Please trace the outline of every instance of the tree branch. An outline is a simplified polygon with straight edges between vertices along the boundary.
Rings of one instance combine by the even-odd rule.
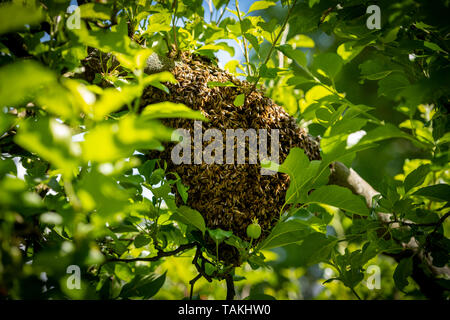
[[[116,258],[112,258],[108,259],[103,263],[116,262],[125,262],[130,263],[128,262],[144,261],[151,262],[156,261],[162,258],[162,257],[166,257],[175,255],[181,252],[192,248],[197,246],[197,244],[195,243],[190,243],[188,244],[180,245],[177,249],[170,251],[158,251],[157,255],[156,256],[145,258],[147,257],[141,257],[128,259]]]
[[[235,292],[234,281],[231,273],[228,273],[225,277],[226,284],[227,288],[227,291],[226,300],[233,300],[235,295]]]
[[[438,298],[441,299],[444,297],[445,288],[438,283],[439,279],[436,279],[436,276],[450,276],[450,270],[447,266],[443,267],[437,267],[433,265],[432,258],[420,247],[415,239],[411,237],[411,241],[402,244],[406,252],[398,254],[386,254],[392,257],[397,261],[405,258],[405,254],[410,256],[414,256],[413,263],[413,270],[412,277],[420,287],[422,292],[428,297],[434,299]],[[380,193],[362,178],[352,169],[339,162],[335,162],[332,166],[329,180],[329,184],[333,184],[348,188],[355,194],[361,195],[365,198],[367,206],[370,208],[372,207],[372,198]],[[392,224],[392,214],[386,213],[377,213],[380,220],[387,227],[398,228],[402,223]],[[446,213],[435,225],[434,233],[450,214]]]
[[[203,276],[200,274],[199,273],[196,277],[189,281],[190,287],[190,300],[192,300],[194,287],[195,283]]]

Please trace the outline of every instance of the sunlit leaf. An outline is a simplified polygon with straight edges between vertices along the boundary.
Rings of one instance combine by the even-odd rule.
[[[314,57],[313,68],[320,74],[329,78],[334,79],[339,72],[342,68],[343,64],[343,59],[339,55],[332,53],[323,53]]]
[[[5,2],[0,5],[0,21],[2,21],[0,25],[0,34],[25,29],[25,25],[33,26],[39,23],[44,20],[45,16],[41,8],[34,5],[30,2],[26,5],[20,5],[18,1],[12,2]]]
[[[148,106],[144,108],[142,112],[142,116],[146,119],[165,118],[186,118],[191,119],[206,120],[205,116],[199,111],[192,110],[183,104],[179,104],[170,102],[160,102]]]
[[[56,119],[42,118],[36,121],[32,119],[20,122],[19,131],[15,138],[16,142],[24,148],[37,154],[51,163],[57,168],[62,170],[63,174],[67,177],[72,176],[78,164],[78,157],[80,153],[80,148],[78,144],[72,141],[71,131],[69,127],[54,120]]]
[[[245,94],[241,94],[237,95],[233,102],[234,105],[238,107],[243,106],[245,101]]]
[[[124,189],[117,184],[114,178],[105,176],[94,169],[92,171],[84,175],[77,185],[76,190],[78,196],[84,209],[87,211],[95,210],[100,217],[108,219],[117,213],[119,213],[126,209],[128,202],[128,196]]]
[[[293,49],[290,45],[283,45],[276,47],[276,48],[289,58],[293,60],[297,63],[302,66],[306,66],[307,62],[305,54],[302,51]]]
[[[170,12],[166,11],[162,11],[164,12],[155,13],[150,16],[148,23],[149,24],[147,30],[144,32],[148,33],[151,33],[163,31],[167,31],[171,30],[171,16]]]
[[[53,72],[34,61],[28,60],[26,61],[21,61],[1,67],[0,70],[0,102],[2,106],[11,106],[15,104],[25,102],[27,98],[32,99],[34,94],[40,90],[56,83],[56,78]]]
[[[303,34],[298,34],[293,37],[294,38],[289,39],[287,43],[294,47],[295,48],[313,48],[315,47],[315,43],[313,39],[310,38],[310,37]]]
[[[112,8],[109,6],[105,5],[101,3],[86,3],[79,6],[80,12],[81,17],[84,18],[94,19],[107,20],[111,19]]]
[[[254,11],[266,9],[272,6],[276,5],[276,3],[269,1],[256,1],[258,2],[254,2],[250,7],[248,11],[248,13],[250,13]]]
[[[180,207],[179,207],[174,215],[172,215],[172,219],[178,220],[187,225],[192,225],[198,229],[203,233],[205,233],[206,229],[205,222],[201,214],[196,210],[190,208],[186,206],[182,206]]]
[[[356,42],[350,41],[349,42],[345,42],[340,45],[337,49],[337,54],[343,59],[344,63],[348,63],[349,62],[357,56],[358,56],[361,51],[365,48],[365,46],[359,45],[356,44]]]

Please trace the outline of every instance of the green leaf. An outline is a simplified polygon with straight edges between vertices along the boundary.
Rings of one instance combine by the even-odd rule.
[[[421,185],[424,181],[427,175],[430,171],[430,166],[431,165],[427,164],[419,167],[410,173],[409,173],[407,177],[405,178],[404,183],[405,192],[407,192],[414,187]]]
[[[165,140],[169,141],[171,138],[172,130],[164,126],[160,123],[154,120],[146,120],[145,117],[138,117],[133,114],[128,114],[116,122],[101,123],[87,133],[82,144],[83,153],[82,154],[85,161],[104,162],[109,162],[117,160],[123,157],[131,156],[134,151],[139,148],[156,149],[161,147],[160,141]]]
[[[340,267],[338,279],[342,281],[344,285],[350,288],[353,288],[364,279],[364,275],[362,271],[362,268],[365,262],[365,258],[371,256],[363,254],[361,250],[357,250],[350,253],[347,247],[344,255],[338,255],[336,258],[336,264]]]
[[[342,43],[337,49],[337,54],[341,57],[345,64],[349,62],[354,58],[359,55],[359,53],[366,47],[364,46],[356,45],[356,42],[352,41],[347,41],[349,42]]]
[[[80,28],[70,29],[80,42],[88,46],[96,48],[106,53],[114,53],[117,58],[121,63],[121,64],[130,69],[134,69],[137,68],[142,69],[145,67],[147,58],[151,55],[152,50],[148,49],[136,49],[136,47],[132,45],[132,41],[128,36],[128,29],[126,19],[121,19],[120,23],[111,27],[111,29],[105,30],[88,30],[84,23]]]
[[[236,74],[238,70],[239,69],[244,70],[244,67],[241,65],[239,60],[230,60],[225,64],[224,69],[232,73]]]
[[[48,161],[57,168],[60,169],[65,177],[71,177],[78,166],[78,157],[80,150],[78,143],[72,141],[71,131],[69,127],[56,121],[55,119],[43,118],[36,120],[30,118],[20,123],[18,133],[15,137],[16,143],[29,151],[37,154],[44,159]]]
[[[161,84],[161,82],[177,83],[177,81],[172,73],[167,71],[163,71],[163,72],[156,73],[148,75],[143,78],[142,82],[144,86],[151,85],[161,89],[167,93],[169,94],[169,92],[166,86]]]
[[[184,184],[180,181],[182,180],[178,180],[176,183],[176,185],[178,192],[180,195],[182,199],[184,204],[188,203],[187,202],[188,196],[188,191],[187,193],[188,187],[184,186]]]
[[[292,48],[292,46],[285,44],[286,45],[277,46],[276,49],[282,52],[288,58],[293,60],[300,65],[304,67],[306,66],[307,62],[306,56],[305,55],[302,51],[298,50]]]
[[[418,141],[414,137],[404,132],[394,125],[389,123],[380,126],[370,131],[368,131],[366,135],[360,140],[359,144],[371,144],[375,142],[387,139],[396,138],[403,138],[414,141]]]
[[[373,145],[369,139],[365,145],[361,142],[366,136],[364,130],[359,130],[367,124],[367,120],[362,118],[355,117],[353,118],[343,118],[327,128],[321,141],[321,146],[323,154],[322,165],[322,170],[333,161],[342,161],[343,157],[348,157],[358,151],[372,147]],[[349,138],[352,133],[354,138]],[[350,114],[351,110],[347,113]]]
[[[148,299],[155,295],[160,289],[163,285],[165,281],[166,277],[166,273],[159,276],[153,273],[147,275],[137,274],[131,282],[125,284],[122,289],[120,295],[122,298],[139,297],[144,299]]]
[[[3,179],[7,173],[8,174],[17,175],[17,168],[13,160],[8,158],[4,159],[5,160],[0,161],[0,179]],[[6,200],[1,200],[4,201]]]
[[[218,228],[214,229],[208,229],[208,232],[213,240],[217,242],[215,243],[220,243],[226,239],[232,236],[233,232],[231,231],[226,231],[222,229]]]
[[[238,87],[235,84],[230,81],[223,82],[211,81],[207,83],[207,85],[209,88],[220,87]]]
[[[248,14],[254,11],[267,9],[268,8],[272,6],[275,6],[276,4],[275,2],[267,1],[256,1],[258,2],[254,2],[250,7],[247,13]]]
[[[402,291],[408,285],[408,281],[407,278],[412,275],[413,267],[413,263],[412,258],[405,258],[400,261],[397,266],[394,272],[393,276],[395,284],[398,289]]]
[[[81,18],[97,19],[102,20],[110,20],[111,18],[112,11],[112,7],[109,6],[101,3],[86,3],[79,6]]]
[[[323,186],[313,191],[306,199],[306,203],[319,203],[337,207],[341,209],[355,214],[367,216],[369,212],[364,200],[357,196],[352,193],[349,189],[342,187],[334,185],[326,185],[328,186]]]
[[[322,176],[318,176],[320,165],[320,161],[310,161],[301,148],[292,148],[284,162],[279,166],[278,171],[289,174],[291,180],[290,185],[286,194],[286,203],[297,203],[303,200],[312,185],[309,182],[314,178],[319,178],[316,180],[320,182],[324,181],[318,177],[324,178]]]
[[[168,10],[164,10],[164,11],[151,15],[148,21],[148,26],[144,33],[144,34],[148,33],[151,34],[157,32],[166,31],[170,31],[171,29],[171,19],[172,15],[171,14]]]
[[[67,89],[60,85],[56,83],[51,83],[50,85],[46,85],[44,90],[40,90],[35,96],[38,107],[39,106],[46,111],[55,115],[62,119],[73,119],[79,116],[80,111],[80,105],[74,101],[73,97]]]
[[[196,50],[197,52],[202,53],[202,51],[216,51],[223,50],[229,53],[232,58],[235,54],[234,47],[231,46],[224,42],[220,42],[218,43],[212,44],[208,44],[201,47]]]
[[[260,49],[259,42],[258,43],[258,38],[252,34],[248,33],[243,33],[244,37],[249,41],[255,51],[258,53]]]
[[[391,74],[391,73],[395,71],[388,65],[385,64],[383,60],[379,59],[376,59],[372,60],[368,60],[358,66],[360,67],[362,79],[363,78],[370,80],[379,80],[384,78]]]
[[[164,198],[168,196],[171,191],[171,189],[170,184],[166,183],[163,183],[161,186],[150,189],[155,196],[155,197],[164,199]]]
[[[183,206],[179,207],[174,215],[172,215],[172,219],[178,220],[179,221],[187,225],[191,225],[197,228],[198,229],[204,234],[206,230],[205,222],[203,216],[197,210],[190,208],[186,206]]]
[[[182,118],[202,120],[206,120],[206,118],[200,111],[196,111],[191,109],[185,105],[166,101],[149,105],[144,108],[142,112],[142,117],[146,119],[165,118]]]
[[[29,5],[34,2],[28,1],[26,5],[20,5],[18,0],[13,2],[3,3],[0,6],[0,34],[17,31],[25,29],[25,25],[33,26],[38,24],[45,19],[45,15],[44,15],[41,7],[37,7],[34,5]]]
[[[299,257],[299,265],[305,266],[309,266],[323,261],[327,261],[333,248],[337,241],[334,237],[328,236],[322,233],[316,232],[309,235],[303,240],[302,244],[298,247]]]
[[[31,99],[35,93],[52,85],[56,85],[56,78],[53,72],[34,61],[30,60],[23,60],[7,65],[0,68],[0,100],[1,106],[12,106],[15,104],[25,102],[27,98]]]
[[[164,179],[165,173],[164,169],[160,168],[158,168],[152,172],[150,178],[149,176],[148,183],[149,183],[153,185],[157,184],[162,180]]]
[[[127,263],[119,262],[121,263],[116,263],[114,267],[114,274],[120,279],[126,282],[131,282],[134,277],[134,275]]]
[[[298,48],[313,48],[315,47],[315,43],[313,39],[310,38],[310,37],[303,34],[297,34],[297,35],[290,39],[289,39],[287,43]]]
[[[0,113],[1,114],[0,119],[0,137],[7,131],[14,122],[14,116],[13,116],[9,114]]]
[[[234,100],[234,102],[233,102],[235,106],[239,107],[244,105],[245,99],[245,94],[239,94]]]
[[[309,0],[308,3],[310,8],[311,8],[316,4],[320,3],[320,0]]]
[[[424,41],[424,47],[425,47],[434,51],[446,53],[447,52],[440,47],[440,46],[435,43],[430,42],[428,41]]]
[[[318,73],[331,79],[335,78],[342,68],[343,64],[343,59],[339,55],[332,53],[323,53],[314,57],[313,66],[314,70]]]
[[[383,95],[394,99],[397,97],[401,90],[407,88],[410,84],[407,78],[400,74],[391,74],[386,77],[382,79],[378,82],[378,95],[381,96]]]
[[[142,233],[137,236],[136,237],[134,241],[134,245],[136,248],[140,248],[150,243],[151,239],[148,235]]]
[[[420,189],[413,193],[413,195],[422,196],[426,197],[432,200],[439,202],[443,202],[450,201],[450,186],[447,184],[437,184],[430,186],[424,187]]]
[[[125,86],[119,89],[115,88],[108,88],[103,91],[100,98],[95,103],[92,108],[93,108],[93,118],[96,122],[102,119],[107,115],[119,109],[123,106],[132,102],[136,98],[142,94],[142,89],[138,86]]]
[[[264,78],[266,78],[273,79],[277,77],[278,71],[280,71],[280,69],[276,68],[270,68],[265,65],[265,64],[261,66],[259,70],[259,75]]]
[[[325,126],[328,126],[328,124],[332,119],[333,113],[329,108],[325,107],[321,107],[315,111],[316,117],[319,123]]]
[[[84,210],[89,211],[96,210],[98,216],[106,220],[112,217],[114,214],[124,212],[128,205],[128,196],[124,189],[118,185],[116,180],[111,177],[106,176],[93,169],[92,171],[84,175],[83,177],[76,186],[76,191],[77,195],[80,200]]]
[[[263,241],[259,247],[260,250],[265,249],[269,249],[295,243],[299,241],[303,240],[311,233],[311,229],[305,224],[295,220],[288,220],[283,222],[279,222],[273,229],[268,237]]]
[[[291,86],[296,86],[302,84],[307,83],[313,80],[309,79],[308,79],[302,76],[295,76],[290,78],[287,81],[287,85]]]

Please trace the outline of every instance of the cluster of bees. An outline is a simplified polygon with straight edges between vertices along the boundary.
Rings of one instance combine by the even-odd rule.
[[[171,70],[178,82],[174,84],[167,84],[170,94],[149,86],[141,98],[143,106],[162,101],[182,103],[195,110],[199,110],[209,121],[203,123],[203,130],[214,128],[220,130],[224,137],[226,129],[266,129],[269,133],[269,142],[271,129],[279,129],[279,156],[280,164],[286,158],[291,148],[296,147],[302,148],[311,161],[320,159],[319,144],[301,128],[297,126],[295,119],[259,90],[252,90],[250,83],[238,79],[209,61],[194,54],[181,52],[172,70]],[[183,164],[175,165],[171,160],[171,150],[175,144],[168,144],[163,152],[153,151],[148,155],[153,158],[159,158],[167,162],[169,171],[178,173],[184,185],[189,186],[187,205],[199,211],[203,216],[208,228],[219,228],[232,231],[241,238],[247,240],[246,228],[256,217],[263,231],[260,240],[267,236],[279,216],[280,210],[285,200],[285,195],[289,185],[289,176],[285,174],[261,175],[261,164],[248,164],[248,143],[246,147],[246,164],[193,164]],[[186,119],[165,119],[164,124],[170,127],[188,129],[191,134],[194,130],[194,121]],[[243,105],[237,106],[233,103],[236,97],[244,92],[245,101]],[[210,82],[233,83],[235,86],[207,86]],[[175,192],[178,204],[182,203],[181,197]],[[210,143],[204,141],[204,147]]]

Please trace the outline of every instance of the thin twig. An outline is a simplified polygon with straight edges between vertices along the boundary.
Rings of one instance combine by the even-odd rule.
[[[353,287],[351,289],[352,293],[356,296],[358,300],[362,300]]]
[[[177,0],[174,0],[172,7],[173,11],[174,10],[172,22],[173,28],[173,32],[174,40],[175,50],[177,54],[178,52],[178,47],[176,31],[176,23],[175,18],[176,20],[177,4]]]
[[[226,300],[233,300],[235,295],[235,292],[234,281],[231,273],[228,273],[225,277],[226,284],[227,288]]]
[[[217,21],[216,20],[216,25],[218,26],[227,8],[229,3],[232,0],[228,0],[223,9],[222,12],[219,17]]]
[[[289,9],[285,19],[281,28],[277,36],[273,42],[268,54],[262,65],[266,65],[271,57],[273,51],[281,35],[282,35],[287,24],[293,9],[295,7],[297,0],[295,0],[293,4]],[[251,89],[250,93],[255,89],[258,82],[261,77],[259,73],[258,74]]]
[[[203,276],[200,274],[199,273],[196,277],[189,281],[191,287],[190,288],[190,300],[192,300],[193,295],[193,291],[195,283]]]
[[[432,233],[437,231],[437,230],[442,223],[450,216],[450,212],[447,212],[445,215],[440,218],[437,222],[425,223],[416,223],[405,221],[400,220],[396,219],[392,221],[389,221],[388,224],[391,224],[398,223],[402,225],[408,226],[423,227],[430,227],[434,226],[435,227]]]
[[[250,76],[251,76],[250,71],[250,64],[248,51],[246,38],[245,37],[243,32],[242,34],[243,44],[244,48],[244,52],[247,68],[247,75]],[[235,1],[239,22],[240,22],[241,32],[242,30],[242,21],[239,8],[239,1],[237,0]]]
[[[433,231],[431,232],[434,233],[438,230],[439,226],[443,224],[446,219],[450,216],[450,212],[447,212],[446,214],[442,216],[436,224],[436,225]]]
[[[162,258],[162,257],[166,257],[175,255],[181,252],[192,248],[196,246],[198,244],[194,243],[190,243],[188,244],[180,245],[177,249],[170,251],[158,251],[158,255],[151,257],[141,257],[128,259],[116,258],[112,258],[108,259],[103,263],[116,262],[125,262],[130,263],[128,262],[144,261],[151,262],[156,261]]]
[[[205,270],[205,262],[206,260],[209,264],[210,263],[207,259],[203,257],[200,246],[197,246],[197,249],[194,258],[192,262],[196,268],[199,273],[209,282],[212,282],[212,280],[211,276],[208,275]],[[199,258],[202,259],[202,262],[201,267],[198,263],[198,260]]]

